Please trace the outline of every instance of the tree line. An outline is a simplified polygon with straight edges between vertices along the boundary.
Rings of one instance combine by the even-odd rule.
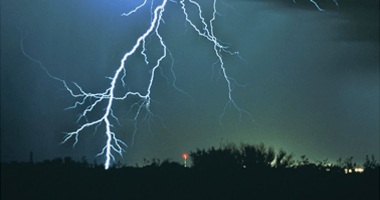
[[[84,157],[77,162],[70,157],[34,162],[32,152],[29,162],[21,162],[1,163],[1,199],[82,199],[169,199],[226,200],[237,199],[241,200],[250,199],[260,200],[275,199],[309,200],[316,199],[333,200],[340,199],[349,200],[353,199],[374,200],[379,200],[379,165],[374,156],[366,156],[366,160],[363,164],[364,172],[345,174],[345,168],[354,170],[358,166],[351,157],[331,163],[326,160],[311,162],[304,154],[296,161],[294,154],[289,154],[283,150],[276,151],[271,147],[267,147],[263,144],[254,145],[244,144],[238,146],[232,143],[222,144],[219,148],[197,149],[190,153],[191,167],[185,167],[181,164],[167,159],[161,162],[159,159],[145,160],[142,166],[126,166],[119,162],[114,163],[110,169],[104,170],[103,165],[95,161],[91,163]]]
[[[258,145],[251,145],[242,143],[239,147],[233,143],[222,144],[217,150],[214,146],[208,149],[199,149],[189,154],[193,164],[192,167],[199,170],[208,170],[221,169],[225,170],[234,169],[239,169],[243,168],[249,170],[263,170],[271,168],[275,168],[279,169],[283,168],[304,169],[309,169],[322,170],[336,172],[345,172],[345,170],[354,172],[355,168],[362,167],[355,162],[354,162],[352,156],[344,159],[340,158],[334,163],[329,162],[328,159],[320,161],[310,162],[306,155],[300,156],[301,160],[296,160],[293,153],[289,154],[285,151],[281,149],[276,153],[273,147],[267,147],[262,143]],[[380,165],[376,160],[374,154],[370,157],[366,154],[365,162],[362,166],[363,170],[371,171],[376,169],[378,170]]]

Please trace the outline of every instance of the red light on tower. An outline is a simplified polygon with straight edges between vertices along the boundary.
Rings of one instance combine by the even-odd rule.
[[[188,163],[186,163],[188,156],[187,152],[186,154],[185,152],[182,156],[184,160],[184,167],[188,167],[187,166],[186,164]]]

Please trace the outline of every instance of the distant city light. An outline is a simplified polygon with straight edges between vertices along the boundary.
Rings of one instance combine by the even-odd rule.
[[[354,170],[350,169],[344,169],[345,173],[346,174],[354,172],[359,173],[361,173],[365,170],[363,168],[359,167],[355,167]]]
[[[364,169],[360,167],[356,167],[355,166],[354,171],[358,173],[362,173],[364,170]]]

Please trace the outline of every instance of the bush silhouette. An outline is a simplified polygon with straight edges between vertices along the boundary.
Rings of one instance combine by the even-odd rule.
[[[293,159],[293,154],[288,155],[284,150],[280,150],[276,156],[273,146],[268,148],[262,143],[258,145],[241,144],[239,149],[234,143],[227,143],[216,150],[213,146],[207,150],[203,149],[204,150],[197,149],[197,151],[189,153],[193,164],[193,168],[198,169],[204,170],[227,169],[239,169],[243,168],[247,169],[262,170],[270,168],[274,166],[277,168],[288,168],[293,166],[295,162]]]

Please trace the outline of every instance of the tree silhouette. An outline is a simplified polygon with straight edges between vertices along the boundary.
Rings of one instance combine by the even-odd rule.
[[[291,154],[287,155],[287,154],[284,150],[280,149],[280,150],[276,157],[275,166],[277,168],[287,168],[292,167],[295,162],[293,159],[293,156],[295,155]]]
[[[231,146],[227,147],[216,149],[212,147],[206,151],[207,150],[199,150],[198,148],[196,152],[190,152],[190,157],[192,161],[194,169],[207,170],[215,170],[238,168],[241,166],[241,162],[239,159],[239,153],[237,149],[231,148]]]
[[[274,161],[275,157],[275,152],[272,146],[267,149],[266,148],[262,142],[260,145],[255,145],[241,144],[241,153],[242,161],[244,165],[247,169],[258,168],[256,169],[261,169],[271,167],[271,163]]]
[[[364,169],[367,170],[373,170],[380,167],[379,166],[379,165],[376,160],[374,155],[372,153],[371,158],[370,160],[368,155],[366,155],[366,160],[364,164],[363,165]]]
[[[232,169],[241,168],[263,170],[271,167],[274,162],[274,166],[278,168],[287,168],[292,166],[296,162],[291,158],[293,158],[293,154],[288,155],[284,150],[280,150],[278,154],[276,155],[273,147],[266,148],[264,144],[257,145],[241,144],[239,149],[234,143],[226,143],[228,144],[221,146],[218,150],[213,147],[207,150],[203,149],[204,150],[197,149],[197,152],[191,152],[190,155],[193,165],[194,169]]]
[[[353,161],[353,156],[350,157],[345,159],[344,163],[343,164],[344,169],[347,169],[349,171],[354,171],[354,168],[358,165],[354,162]]]
[[[305,156],[307,155],[302,155],[301,157],[301,161],[297,161],[297,163],[298,167],[302,166],[306,166],[310,164],[309,160],[310,159]]]

